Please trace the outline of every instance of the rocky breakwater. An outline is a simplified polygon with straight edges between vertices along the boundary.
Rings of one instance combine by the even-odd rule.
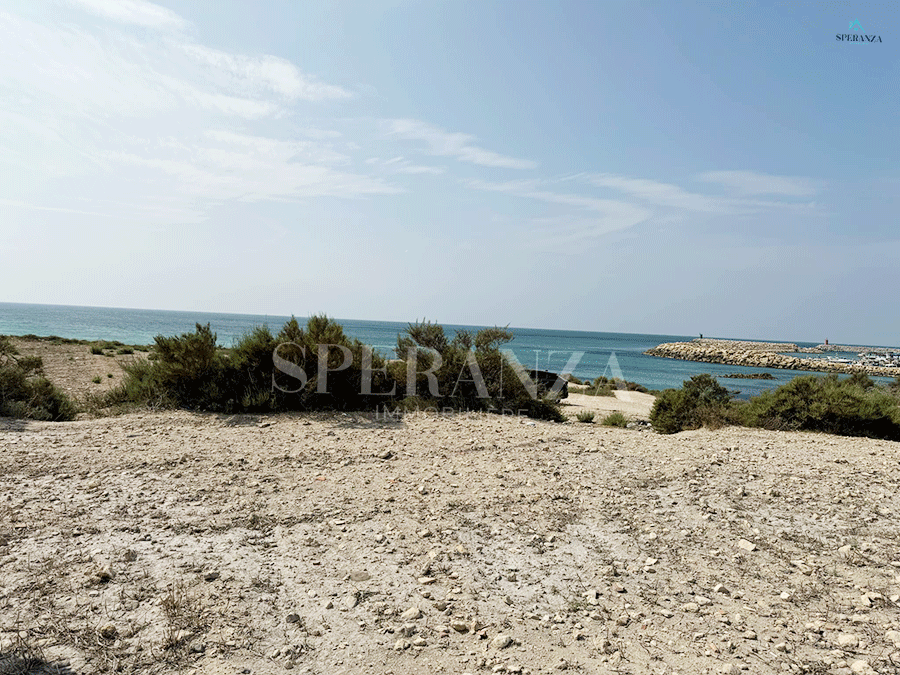
[[[877,366],[855,363],[835,363],[823,359],[801,358],[778,352],[797,352],[797,346],[789,343],[770,343],[704,339],[690,342],[663,343],[643,353],[648,355],[683,360],[731,365],[810,371],[843,373],[850,374],[860,372],[875,376],[900,377],[900,368]]]
[[[827,344],[821,344],[815,347],[801,348],[798,351],[802,353],[824,353],[831,352],[860,353],[890,355],[900,352],[900,348],[894,347],[873,347]]]

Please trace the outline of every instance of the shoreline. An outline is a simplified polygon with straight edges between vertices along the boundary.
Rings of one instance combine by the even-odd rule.
[[[900,367],[879,366],[857,363],[838,363],[822,359],[802,358],[788,355],[781,352],[803,353],[803,350],[792,343],[754,343],[742,341],[707,339],[698,339],[690,342],[663,343],[644,352],[645,355],[681,360],[729,365],[844,374],[864,373],[871,376],[892,377],[900,377]]]

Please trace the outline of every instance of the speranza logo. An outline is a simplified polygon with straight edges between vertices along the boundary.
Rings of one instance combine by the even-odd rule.
[[[864,34],[859,19],[850,21],[848,31],[855,31],[851,33],[836,34],[837,41],[848,42],[882,42],[881,36],[877,35],[870,35]]]

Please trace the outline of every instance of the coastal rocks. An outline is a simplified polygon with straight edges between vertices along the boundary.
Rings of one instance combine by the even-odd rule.
[[[703,339],[690,342],[664,343],[643,353],[648,355],[683,360],[731,365],[780,369],[844,373],[865,373],[869,375],[893,377],[900,375],[900,367],[882,366],[859,363],[845,363],[809,358],[801,358],[782,353],[787,352],[797,353],[798,349],[796,345],[787,343],[752,343],[736,341]]]

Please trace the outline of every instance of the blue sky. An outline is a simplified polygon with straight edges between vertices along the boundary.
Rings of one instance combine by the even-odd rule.
[[[896,296],[900,283],[900,58],[900,6],[893,3],[412,1],[197,2],[129,0],[0,1],[0,299],[4,301],[270,314],[325,312],[339,318],[409,321],[424,317],[448,323],[889,344],[900,344]],[[854,19],[881,43],[838,42]]]

